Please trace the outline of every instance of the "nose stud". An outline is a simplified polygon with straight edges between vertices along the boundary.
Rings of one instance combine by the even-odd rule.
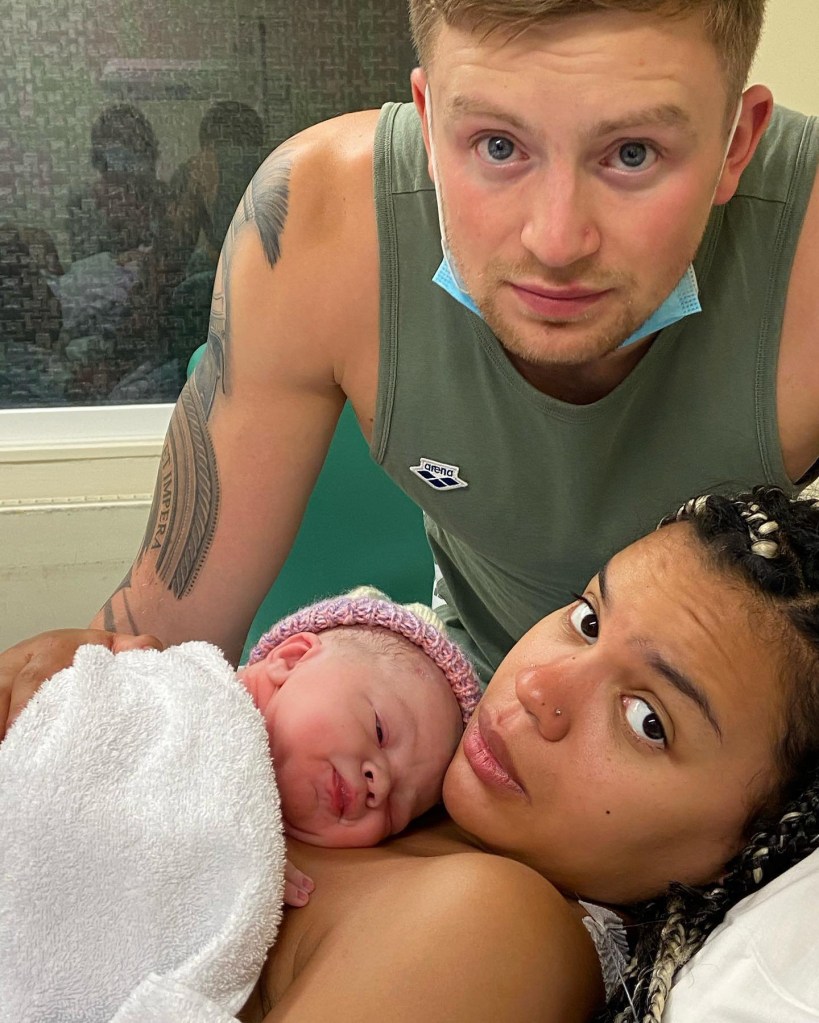
[[[559,718],[562,714],[562,710],[561,709],[556,707],[554,710],[554,715]]]

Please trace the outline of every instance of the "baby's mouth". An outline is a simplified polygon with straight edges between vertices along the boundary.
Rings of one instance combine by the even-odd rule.
[[[350,790],[342,776],[333,768],[330,786],[331,805],[334,813],[340,819],[344,817],[350,806],[351,798]]]

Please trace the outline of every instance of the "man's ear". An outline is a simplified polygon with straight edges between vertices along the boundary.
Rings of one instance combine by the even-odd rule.
[[[410,77],[413,101],[421,123],[423,139],[428,156],[428,171],[430,179],[434,180],[434,173],[429,156],[430,152],[429,125],[426,109],[427,103],[426,91],[428,84],[427,74],[422,67],[416,67],[411,73]]]
[[[729,201],[737,190],[741,175],[750,162],[767,127],[773,111],[773,97],[767,86],[755,85],[747,89],[742,95],[742,111],[714,198],[714,205],[721,205]]]

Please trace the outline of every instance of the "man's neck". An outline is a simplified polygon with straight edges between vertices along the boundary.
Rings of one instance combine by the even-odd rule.
[[[507,356],[514,367],[533,387],[545,394],[558,400],[575,405],[586,405],[596,402],[611,393],[633,370],[648,351],[656,335],[655,334],[625,348],[617,350],[587,363],[559,365],[543,365],[531,363],[517,356],[507,352]]]

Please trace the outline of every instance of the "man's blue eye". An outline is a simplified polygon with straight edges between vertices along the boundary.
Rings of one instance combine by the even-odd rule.
[[[646,145],[640,142],[631,141],[621,146],[619,150],[619,156],[623,164],[626,166],[634,168],[640,167],[645,163],[648,153]]]
[[[509,139],[502,136],[494,136],[486,138],[486,147],[488,156],[494,161],[501,162],[506,160],[513,155],[515,146]]]

